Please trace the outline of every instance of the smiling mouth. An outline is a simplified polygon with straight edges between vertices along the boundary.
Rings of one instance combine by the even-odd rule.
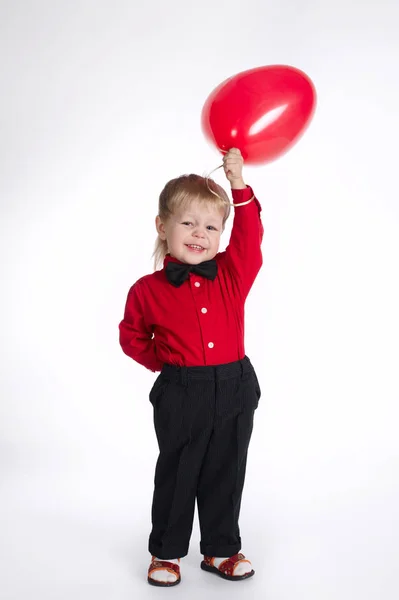
[[[192,244],[186,244],[186,246],[190,249],[198,252],[203,250],[206,249],[201,246]]]

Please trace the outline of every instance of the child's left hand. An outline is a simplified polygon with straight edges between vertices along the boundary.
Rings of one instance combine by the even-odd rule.
[[[241,189],[246,187],[246,184],[244,182],[242,172],[244,163],[243,158],[239,149],[232,148],[224,155],[223,160],[223,166],[226,177],[229,181],[231,185],[232,189]]]

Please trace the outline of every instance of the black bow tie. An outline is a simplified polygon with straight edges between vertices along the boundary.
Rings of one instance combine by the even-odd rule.
[[[190,272],[192,272],[205,277],[211,280],[215,280],[217,273],[217,265],[216,260],[212,259],[195,265],[174,262],[170,261],[165,268],[166,276],[169,282],[176,287],[180,287],[187,279]]]

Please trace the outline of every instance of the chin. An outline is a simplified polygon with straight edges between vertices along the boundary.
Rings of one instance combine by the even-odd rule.
[[[206,259],[206,257],[209,253],[205,250],[200,253],[196,253],[191,251],[185,246],[181,253],[181,256],[183,256],[185,261],[186,260],[189,262],[194,262],[192,263],[200,262]]]

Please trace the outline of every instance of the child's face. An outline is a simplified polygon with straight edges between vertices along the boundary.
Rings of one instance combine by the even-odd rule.
[[[190,264],[197,264],[206,260],[210,260],[214,258],[218,251],[220,242],[220,237],[223,230],[223,213],[221,210],[206,204],[201,205],[196,201],[192,201],[186,209],[178,211],[170,216],[168,220],[164,223],[160,220],[159,216],[156,217],[156,226],[158,234],[162,240],[167,240],[168,250],[171,255],[182,262]],[[192,248],[193,244],[202,248]]]

